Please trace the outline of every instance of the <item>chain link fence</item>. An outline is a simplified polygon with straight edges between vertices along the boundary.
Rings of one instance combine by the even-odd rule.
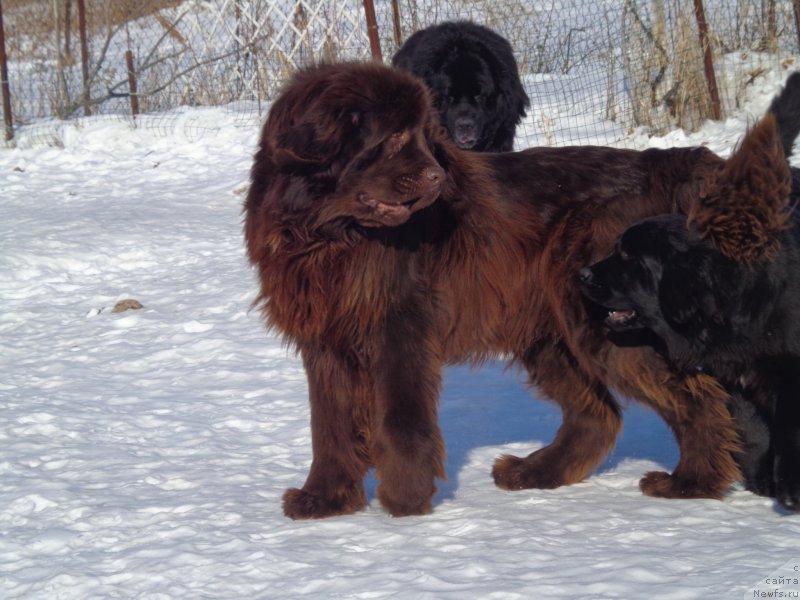
[[[380,58],[386,63],[413,31],[445,20],[468,19],[490,27],[510,40],[532,107],[518,131],[518,146],[587,143],[633,145],[638,134],[659,134],[678,126],[691,131],[706,119],[723,117],[740,107],[752,85],[767,74],[797,68],[800,0],[592,0],[570,0],[535,3],[519,0],[0,0],[6,61],[2,79],[10,101],[2,105],[7,138],[19,143],[58,143],[64,123],[91,117],[127,119],[137,126],[171,131],[179,125],[190,138],[214,129],[213,118],[202,118],[202,111],[186,111],[184,107],[219,107],[244,126],[257,126],[282,83],[296,68],[309,62]]]

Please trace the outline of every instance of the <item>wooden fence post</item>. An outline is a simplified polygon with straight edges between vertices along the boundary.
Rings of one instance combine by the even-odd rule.
[[[373,0],[364,0],[364,5],[368,36],[370,43],[371,51],[373,60],[380,62],[382,62],[382,56],[380,44],[379,34],[376,16]]]
[[[125,55],[128,73],[129,91],[129,95],[132,114],[134,118],[139,114],[139,108],[137,88],[137,83],[134,69],[133,54],[129,48],[125,53]]]
[[[83,94],[84,112],[85,116],[91,116],[90,99],[90,88],[88,64],[87,24],[86,23],[85,0],[77,0],[79,23],[80,48],[81,54],[81,64],[83,84]]]
[[[2,4],[2,0],[0,0],[0,81],[2,89],[2,96],[5,136],[5,141],[11,141],[14,136],[9,81],[3,22]]]
[[[705,74],[712,105],[712,114],[715,120],[721,119],[721,104],[715,76],[715,72],[713,64],[712,50],[708,34],[708,27],[706,22],[702,0],[694,0],[695,15],[697,20],[701,47],[703,51],[704,65]]]

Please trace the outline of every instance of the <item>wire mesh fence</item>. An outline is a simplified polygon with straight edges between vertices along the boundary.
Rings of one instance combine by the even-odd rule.
[[[706,119],[723,117],[739,107],[752,85],[766,73],[797,68],[800,0],[638,0],[606,1],[570,0],[542,2],[519,0],[1,0],[6,62],[3,78],[11,102],[2,106],[7,138],[57,144],[61,125],[91,116],[128,119],[134,125],[169,130],[180,124],[191,138],[214,128],[212,122],[196,111],[187,119],[185,107],[220,107],[242,124],[257,124],[284,81],[297,67],[319,60],[367,60],[379,53],[385,63],[413,31],[446,20],[468,19],[490,27],[511,41],[532,107],[518,131],[518,145],[593,143],[631,145],[639,133],[658,134],[676,127],[692,130]],[[374,10],[375,23],[368,24],[369,9]]]

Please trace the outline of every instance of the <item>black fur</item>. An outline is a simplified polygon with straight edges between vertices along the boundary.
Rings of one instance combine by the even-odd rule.
[[[432,93],[434,104],[440,115],[442,124],[459,147],[466,150],[489,152],[503,152],[512,150],[516,127],[530,103],[521,83],[516,62],[509,42],[488,28],[466,21],[446,22],[418,31],[411,36],[392,58],[392,65],[406,69],[424,81]]]
[[[612,338],[645,329],[658,335],[654,345],[681,371],[704,370],[716,376],[732,393],[731,413],[742,429],[744,448],[738,458],[748,489],[763,495],[775,496],[789,509],[800,510],[800,229],[796,225],[781,238],[781,249],[776,257],[753,268],[723,256],[708,240],[696,238],[687,228],[684,216],[665,216],[647,220],[629,228],[620,239],[616,253],[582,272],[584,294],[613,312],[607,319]]]
[[[788,218],[785,230],[774,234],[777,249],[750,263],[722,252],[714,242],[725,236],[726,221],[738,216],[720,213],[708,234],[701,237],[684,215],[661,216],[640,221],[622,233],[613,255],[581,271],[582,290],[595,313],[602,306],[611,339],[619,344],[652,344],[678,369],[685,372],[701,370],[714,375],[732,394],[731,413],[741,427],[743,448],[737,457],[747,488],[759,494],[776,497],[785,508],[800,512],[800,223],[795,215]],[[748,147],[747,138],[738,152],[745,153],[743,163],[753,172],[748,187],[754,208],[774,192],[763,172],[783,171],[787,182],[790,174],[779,149],[789,153],[800,128],[800,74],[793,74],[771,108],[777,129],[771,133],[779,156],[769,161],[763,145]],[[798,170],[791,169],[792,189],[785,184],[783,214],[766,214],[770,219],[787,218],[786,209],[798,194]],[[720,181],[720,189],[729,189],[730,182]]]

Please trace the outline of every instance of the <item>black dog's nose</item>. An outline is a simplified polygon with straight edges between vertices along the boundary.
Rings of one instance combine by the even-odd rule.
[[[470,132],[475,129],[475,123],[473,119],[466,117],[460,117],[455,120],[455,125],[456,129],[460,132]]]
[[[588,267],[583,267],[579,272],[580,282],[586,284],[590,283],[593,277],[592,269]]]

